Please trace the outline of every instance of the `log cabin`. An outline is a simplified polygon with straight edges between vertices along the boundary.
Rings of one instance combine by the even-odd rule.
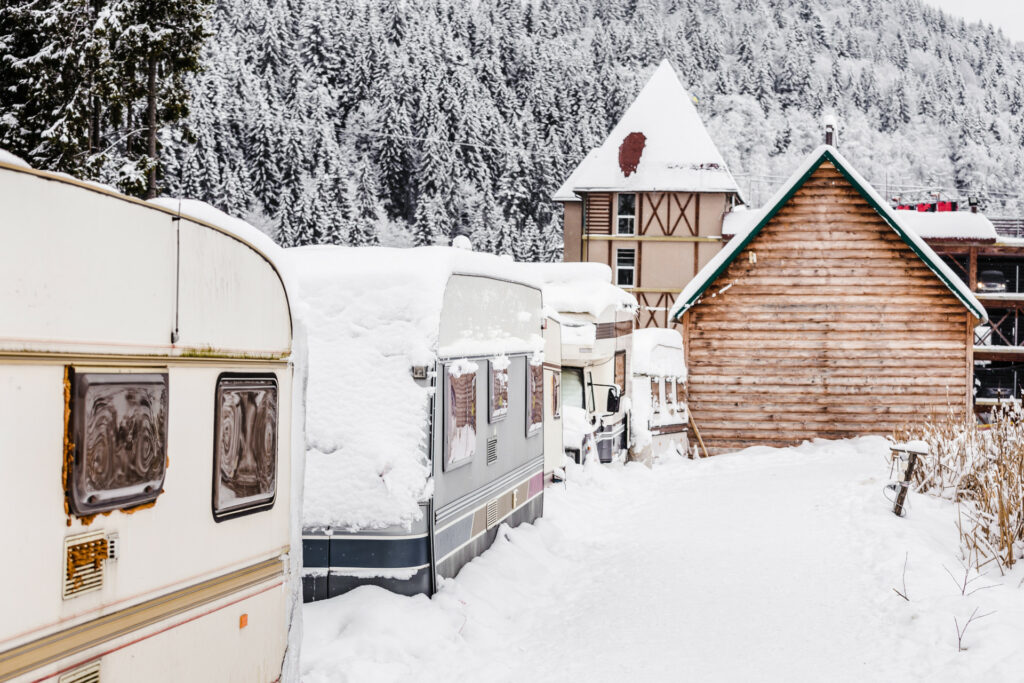
[[[668,310],[680,290],[722,247],[723,218],[739,200],[739,188],[695,108],[692,96],[686,91],[670,63],[664,59],[602,144],[590,151],[552,198],[564,206],[564,261],[569,262],[595,262],[607,264],[613,271],[613,283],[632,293],[639,301],[638,327],[669,327]]]
[[[681,323],[689,375],[687,390],[688,406],[710,452],[722,452],[757,445],[781,446],[816,438],[844,438],[864,434],[888,434],[902,425],[952,411],[964,414],[972,405],[973,336],[976,325],[987,320],[987,312],[969,288],[917,234],[903,226],[895,212],[832,146],[816,149],[763,209],[747,212],[746,224],[683,290],[669,314]]]

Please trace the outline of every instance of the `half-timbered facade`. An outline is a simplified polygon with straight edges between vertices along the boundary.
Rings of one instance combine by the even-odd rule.
[[[670,64],[664,60],[603,144],[591,151],[554,197],[564,205],[564,260],[606,263],[613,270],[613,282],[634,294],[640,304],[639,327],[669,326],[668,311],[677,293],[721,248],[723,217],[738,199],[738,187],[702,123],[691,99]]]
[[[972,404],[973,331],[978,323],[987,320],[987,312],[966,285],[916,233],[900,223],[898,216],[832,147],[818,149],[762,210],[749,212],[748,221],[683,291],[670,314],[682,323],[688,371],[688,406],[709,449],[719,452],[755,445],[784,445],[815,438],[843,438],[863,434],[888,434],[905,424],[954,411],[963,414]]]

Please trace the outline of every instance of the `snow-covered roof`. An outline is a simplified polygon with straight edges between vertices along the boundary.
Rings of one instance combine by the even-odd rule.
[[[18,166],[26,168],[32,168],[29,164],[19,157],[1,148],[0,149],[0,162],[12,166]]]
[[[420,450],[428,429],[429,389],[414,382],[409,368],[418,365],[433,365],[438,353],[439,329],[446,287],[453,274],[480,275],[533,285],[520,265],[507,258],[450,247],[394,248],[315,246],[283,249],[279,261],[295,283],[292,312],[305,326],[308,338],[309,368],[306,405],[307,458],[303,512],[304,527],[331,526],[359,529],[410,523],[419,517],[419,502],[430,494],[430,466]],[[538,320],[536,346],[543,345]]]
[[[211,225],[237,237],[262,251],[265,255],[274,258],[280,254],[281,248],[266,234],[244,220],[226,213],[209,204],[199,200],[177,198],[165,196],[147,200],[150,203],[172,211],[191,219]]]
[[[654,328],[646,328],[633,331],[632,338],[632,372],[636,375],[648,375],[654,377],[667,377],[685,380],[686,368],[681,334],[674,329]]]
[[[541,284],[546,314],[559,319],[559,314],[583,313],[598,319],[607,309],[637,311],[638,301],[629,293],[611,283],[612,275],[611,268],[605,264],[589,262],[585,263],[534,263],[517,265],[533,280]]]
[[[761,210],[741,212],[731,223],[730,228],[736,230],[733,237],[697,274],[682,291],[670,311],[670,318],[675,319],[698,302],[707,289],[802,185],[821,164],[827,161],[832,163],[876,210],[880,216],[926,264],[964,305],[982,322],[988,319],[987,312],[971,290],[927,244],[922,236],[904,223],[902,214],[911,212],[893,210],[876,190],[866,181],[833,146],[821,146],[812,152]]]
[[[686,91],[668,60],[663,60],[647,83],[602,144],[587,155],[552,198],[558,201],[574,201],[579,199],[574,193],[578,191],[672,191],[739,192],[738,187],[697,112],[690,94]],[[643,142],[636,168],[626,175],[620,164],[620,150],[629,135],[642,133]]]
[[[965,211],[949,212],[921,212],[906,210],[893,211],[901,224],[924,239],[977,240],[996,241],[997,234],[993,224],[984,214]]]

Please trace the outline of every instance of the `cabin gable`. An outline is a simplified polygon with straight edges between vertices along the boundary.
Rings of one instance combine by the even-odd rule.
[[[975,320],[949,286],[831,161],[825,160],[806,176],[709,282],[683,317],[689,371],[688,404],[708,446],[719,452],[755,445],[780,446],[815,438],[845,438],[862,434],[889,434],[910,421],[967,409],[970,400],[971,334]]]

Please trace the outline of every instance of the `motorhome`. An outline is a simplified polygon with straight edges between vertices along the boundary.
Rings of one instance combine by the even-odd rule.
[[[0,269],[4,284],[0,307],[0,491],[8,516],[0,541],[9,550],[0,599],[0,681],[276,681],[287,653],[291,591],[289,587],[292,378],[292,326],[286,289],[268,254],[274,244],[254,229],[229,230],[180,210],[129,198],[107,188],[21,166],[0,160]]]
[[[592,451],[603,464],[627,455],[629,444],[629,385],[631,336],[637,310],[637,300],[629,293],[611,284],[611,271],[606,265],[594,263],[523,264],[523,268],[543,283],[544,303],[548,315],[559,321],[561,330],[561,399],[564,449],[568,458],[581,464]]]
[[[659,455],[667,453],[688,454],[688,415],[685,402],[686,368],[681,334],[673,329],[648,328],[634,331],[632,337],[632,363],[630,380],[632,442],[630,452],[631,459],[650,464]]]
[[[314,602],[369,583],[404,594],[433,593],[437,576],[451,577],[492,543],[500,525],[534,521],[543,511],[545,424],[544,320],[540,289],[524,279],[519,265],[495,256],[447,247],[401,249],[322,247],[287,249],[284,263],[296,279],[299,302],[295,308],[309,333],[309,379],[307,393],[307,452],[303,508],[304,600]]]

